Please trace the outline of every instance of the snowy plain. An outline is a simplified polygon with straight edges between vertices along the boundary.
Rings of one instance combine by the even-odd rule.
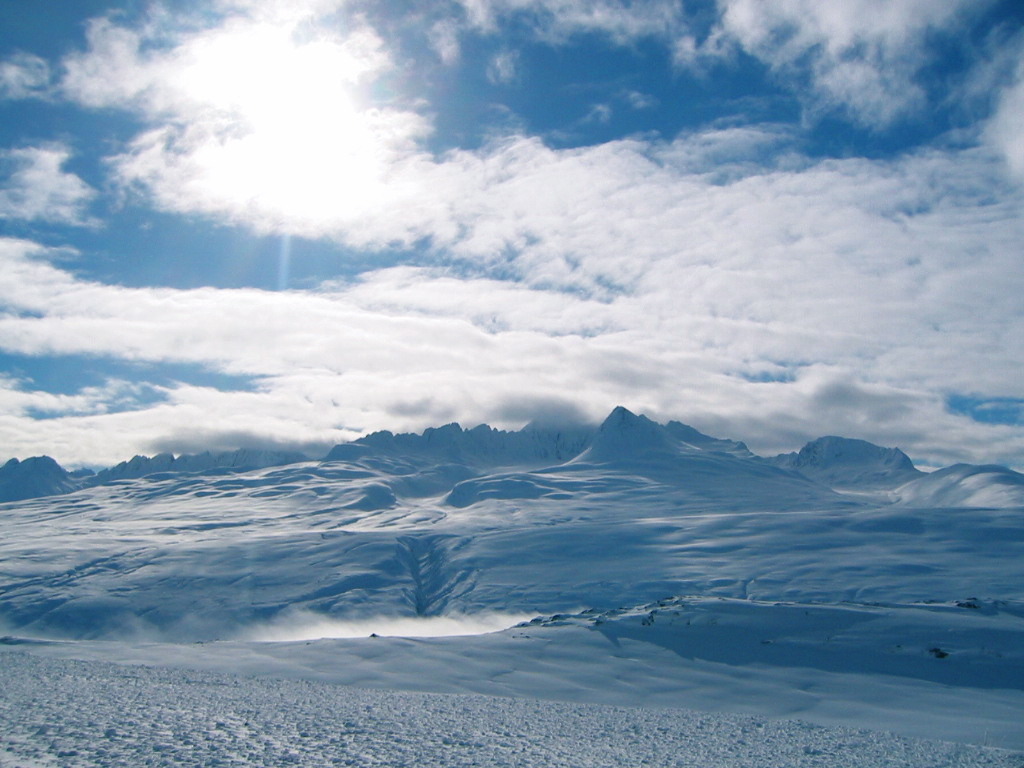
[[[1024,485],[1019,474],[990,466],[921,474],[899,453],[833,437],[797,454],[764,461],[735,442],[710,438],[677,423],[662,426],[618,408],[596,432],[439,428],[418,436],[377,435],[333,450],[326,460],[252,469],[229,467],[125,476],[72,491],[0,505],[0,656],[2,667],[0,766],[61,765],[1024,765]]]

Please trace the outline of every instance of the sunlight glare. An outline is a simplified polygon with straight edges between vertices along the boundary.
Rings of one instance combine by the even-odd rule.
[[[215,198],[274,212],[284,220],[316,221],[374,204],[382,194],[391,147],[388,122],[395,114],[366,104],[359,93],[364,80],[387,64],[372,32],[356,30],[345,40],[327,34],[298,40],[292,28],[248,21],[235,23],[196,38],[183,55],[189,59],[179,82],[180,91],[189,102],[207,112],[206,133],[194,139],[193,156],[202,166],[205,192]]]

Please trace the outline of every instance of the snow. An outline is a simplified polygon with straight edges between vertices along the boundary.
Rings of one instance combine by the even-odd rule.
[[[335,449],[326,461],[200,472],[170,470],[93,485],[69,493],[0,504],[0,624],[4,701],[0,765],[315,764],[379,764],[672,765],[686,754],[702,765],[1021,765],[1020,756],[986,749],[1024,750],[1024,503],[1021,476],[1004,468],[959,466],[920,477],[899,452],[831,437],[808,452],[820,473],[753,457],[742,444],[616,410],[598,430],[531,427],[516,433],[448,425],[418,436],[381,433]],[[374,709],[347,740],[325,735],[349,732],[332,715],[369,701]],[[130,706],[153,706],[152,717],[123,727]],[[410,722],[409,739],[393,739],[395,718]],[[219,714],[213,702],[219,689],[231,692]]]
[[[642,709],[484,696],[419,694],[366,690],[308,681],[262,679],[203,672],[48,659],[6,652],[0,672],[4,695],[0,700],[0,717],[6,725],[0,739],[0,766],[275,766],[298,765],[415,766],[574,766],[699,765],[707,768],[748,765],[899,767],[1014,766],[1020,761],[1002,751],[923,741],[855,729],[817,727],[803,723],[741,716],[716,716],[676,709]]]
[[[882,448],[865,441],[833,436],[827,436],[808,443],[798,453],[781,455],[770,460],[774,465],[794,469],[807,476],[836,488],[859,488],[892,487],[921,477],[922,473],[915,468],[909,457],[897,448]]]
[[[1024,507],[1024,475],[996,465],[972,465],[958,464],[929,474],[896,489],[895,494],[900,503],[919,507]]]

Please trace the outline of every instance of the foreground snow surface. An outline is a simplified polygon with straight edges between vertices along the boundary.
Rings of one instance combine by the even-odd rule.
[[[887,766],[1008,766],[1024,766],[1022,755],[973,746],[911,739],[877,732],[673,709],[630,708],[472,695],[436,695],[360,689],[310,681],[273,679],[49,658],[9,651],[1,653],[0,766],[26,768],[41,766],[287,766],[291,765],[426,766],[723,766]]]

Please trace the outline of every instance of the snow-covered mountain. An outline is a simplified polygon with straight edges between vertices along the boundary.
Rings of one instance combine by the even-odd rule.
[[[424,496],[496,468],[538,470],[570,463],[581,466],[630,464],[648,474],[656,471],[673,482],[689,482],[692,487],[721,484],[723,476],[732,473],[751,474],[806,490],[798,476],[835,490],[892,491],[906,485],[901,497],[908,503],[919,496],[923,501],[941,485],[955,501],[973,497],[977,504],[1017,504],[1019,497],[1005,489],[1020,475],[1006,468],[964,466],[919,485],[908,485],[925,477],[898,448],[883,448],[862,440],[830,436],[811,441],[798,452],[762,459],[752,454],[743,442],[711,437],[675,420],[663,425],[618,406],[600,426],[531,424],[518,431],[502,431],[483,424],[468,430],[454,423],[415,434],[380,431],[330,449],[323,462],[351,461],[368,462],[382,468],[400,461],[419,468]],[[93,473],[68,473],[47,456],[11,461],[0,469],[0,502],[67,493],[80,488],[157,475],[235,472],[307,462],[309,457],[294,451],[240,449],[235,451],[174,456],[169,453],[137,457]],[[519,487],[526,494],[543,495],[543,490],[527,488],[537,481],[521,477],[505,488]],[[790,471],[785,476],[766,470],[766,466]],[[982,488],[988,483],[996,486],[991,493]],[[948,489],[967,483],[960,492]],[[405,491],[414,490],[407,481]]]
[[[923,473],[916,469],[909,457],[897,448],[882,448],[866,441],[832,436],[826,436],[808,443],[797,453],[782,454],[767,460],[774,465],[795,470],[808,477],[835,488],[892,488],[920,477]]]
[[[32,457],[24,460],[12,459],[0,468],[0,502],[21,500],[69,493],[86,487],[166,473],[205,473],[221,471],[244,471],[307,461],[309,457],[296,451],[281,451],[241,449],[227,452],[174,455],[167,452],[150,457],[138,455],[129,460],[98,472],[83,470],[69,473],[49,456]]]
[[[5,465],[13,487],[57,494],[0,503],[0,646],[43,654],[282,675],[383,688],[694,708],[897,730],[909,735],[1024,748],[1018,725],[1024,701],[1024,477],[1005,468],[959,466],[924,475],[899,450],[826,437],[791,455],[762,460],[735,441],[713,438],[676,422],[663,425],[619,407],[598,427],[529,427],[516,432],[448,425],[413,436],[380,432],[334,448],[321,462],[265,454],[139,459],[92,478],[70,478],[51,459]],[[505,629],[494,634],[414,640],[367,635],[438,633]],[[31,487],[24,478],[46,476],[55,484]]]
[[[119,480],[137,478],[159,473],[189,473],[206,472],[217,469],[240,470],[249,470],[300,462],[310,460],[303,454],[292,451],[279,451],[240,449],[235,451],[214,453],[208,451],[197,454],[184,454],[176,457],[168,452],[149,457],[137,455],[131,459],[99,472],[87,479],[87,484],[94,485]]]
[[[23,461],[13,458],[0,467],[0,502],[14,501],[69,492],[79,487],[79,483],[64,470],[58,463],[48,456],[30,457]]]

